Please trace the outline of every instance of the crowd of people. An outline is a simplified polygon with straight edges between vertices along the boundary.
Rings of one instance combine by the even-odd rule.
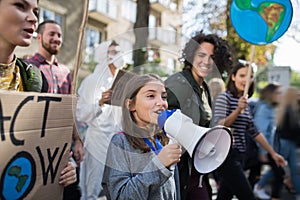
[[[283,186],[289,187],[289,191],[293,192],[296,199],[300,200],[300,180],[299,159],[296,151],[300,144],[300,132],[299,91],[292,87],[284,88],[276,83],[270,83],[260,91],[260,100],[250,109],[249,101],[255,90],[254,74],[251,63],[236,61],[229,43],[215,34],[205,34],[201,31],[195,34],[186,44],[179,59],[183,65],[182,71],[173,74],[164,81],[156,74],[132,75],[130,79],[122,80],[125,87],[111,89],[118,73],[124,65],[119,44],[115,41],[107,41],[100,44],[97,50],[97,65],[93,73],[85,78],[79,86],[76,120],[88,127],[82,140],[74,123],[72,134],[72,145],[69,161],[61,173],[59,184],[64,186],[63,199],[97,199],[101,194],[108,199],[154,199],[211,200],[213,195],[209,174],[199,173],[185,147],[173,142],[158,125],[158,116],[167,109],[179,109],[197,126],[208,128],[218,125],[230,128],[233,142],[229,153],[223,164],[212,173],[217,185],[217,200],[230,200],[235,197],[240,200],[271,199],[280,199]],[[58,94],[71,94],[72,81],[70,69],[57,61],[57,56],[63,44],[61,26],[56,21],[46,20],[38,25],[38,0],[0,0],[0,84],[0,90],[42,92]],[[38,49],[36,53],[25,60],[17,57],[14,52],[16,46],[30,46],[34,31],[37,32]],[[249,153],[257,152],[253,158],[258,164],[251,179],[245,172],[245,167],[249,162]],[[230,72],[225,83],[220,76],[207,83],[206,79],[215,70],[225,71]],[[266,184],[271,184],[271,191],[268,195],[264,188]],[[250,141],[258,148],[256,152],[249,147]],[[113,101],[117,92],[120,105]],[[262,166],[267,166],[269,170],[262,172]]]

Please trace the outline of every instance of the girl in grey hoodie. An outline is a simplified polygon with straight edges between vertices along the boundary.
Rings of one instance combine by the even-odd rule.
[[[182,150],[178,144],[168,144],[168,138],[159,128],[157,124],[157,118],[160,113],[167,109],[166,89],[162,80],[154,74],[147,75],[136,75],[127,83],[123,91],[122,106],[122,122],[123,132],[114,135],[110,143],[108,150],[103,180],[102,184],[108,199],[144,199],[171,200],[179,198],[175,178],[176,171],[171,166],[180,161]]]

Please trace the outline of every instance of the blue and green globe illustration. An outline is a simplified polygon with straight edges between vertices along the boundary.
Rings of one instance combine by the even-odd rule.
[[[293,10],[290,0],[271,0],[267,1],[263,0],[233,0],[231,5],[230,12],[230,17],[234,28],[241,38],[250,43],[258,45],[262,45],[270,43],[276,40],[282,36],[288,29],[292,20]]]
[[[35,168],[35,164],[31,155],[25,152],[21,152],[16,155],[13,158],[8,164],[5,169],[4,172],[1,177],[0,184],[0,199],[12,200],[17,199],[23,199],[30,192],[34,185],[36,178]]]

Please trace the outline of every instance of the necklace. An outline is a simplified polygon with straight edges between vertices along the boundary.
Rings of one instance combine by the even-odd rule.
[[[14,56],[14,58],[12,62],[8,64],[0,63],[0,74],[1,78],[3,76],[7,76],[11,73],[14,72],[16,61],[16,56]]]
[[[0,63],[0,89],[18,91],[22,89],[20,86],[21,81],[20,70],[18,66],[16,66],[16,61],[17,57],[15,56],[14,55],[14,59],[11,63],[7,64]]]

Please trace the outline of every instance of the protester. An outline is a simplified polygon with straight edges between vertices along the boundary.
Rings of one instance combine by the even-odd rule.
[[[39,69],[27,63],[16,57],[14,51],[17,46],[25,47],[31,45],[32,36],[37,25],[38,7],[38,0],[17,1],[13,0],[0,0],[0,29],[2,30],[0,34],[0,90],[18,91],[22,92],[22,91],[45,92],[47,91],[47,81],[43,81],[43,76]],[[68,162],[67,166],[63,170],[61,174],[59,184],[67,186],[75,182],[76,178],[75,168],[71,162]]]
[[[62,31],[60,25],[55,21],[51,20],[47,20],[40,23],[36,31],[37,32],[38,50],[34,55],[26,60],[36,66],[42,71],[46,78],[48,82],[48,93],[71,94],[71,79],[72,79],[70,71],[67,67],[58,62],[56,56],[59,53],[62,46]]]
[[[276,124],[277,126],[275,136],[275,147],[278,151],[287,161],[290,172],[290,176],[293,184],[296,191],[296,199],[300,200],[300,178],[298,162],[299,162],[299,158],[297,155],[297,149],[300,143],[300,123],[299,125],[300,119],[298,100],[298,89],[289,86],[286,90],[278,106],[278,109],[276,115]],[[272,168],[274,175],[274,180],[272,183],[272,200],[279,199],[281,194],[281,190],[284,178],[284,169],[276,166],[271,161]]]
[[[254,118],[254,123],[259,130],[265,137],[269,144],[274,148],[273,141],[274,143],[274,138],[276,126],[275,117],[275,109],[281,98],[281,88],[279,84],[270,83],[260,91],[260,99],[256,104],[254,109],[254,113],[253,120]],[[270,199],[270,197],[263,188],[266,184],[272,180],[273,176],[272,170],[270,169],[263,175],[254,187],[254,193],[258,198],[263,199]],[[266,164],[269,162],[267,154],[267,151],[260,147],[259,150],[259,162]]]
[[[176,183],[174,177],[175,170],[170,166],[180,161],[180,157],[182,152],[179,144],[168,144],[168,138],[157,125],[157,119],[159,114],[167,109],[166,91],[162,80],[154,74],[147,75],[135,75],[126,85],[124,91],[124,96],[122,99],[122,122],[123,132],[114,135],[108,149],[106,164],[103,180],[103,186],[108,192],[108,199],[179,199],[176,188]]]
[[[62,33],[60,25],[55,21],[51,20],[47,20],[40,23],[36,31],[37,33],[38,48],[38,52],[34,54],[31,58],[27,59],[26,61],[33,64],[39,68],[45,76],[48,83],[48,93],[65,94],[71,94],[72,80],[70,70],[65,66],[58,62],[56,56],[60,51],[62,44]],[[74,123],[73,134],[73,145],[72,143],[73,156],[78,164],[80,163],[83,157],[83,145],[78,133],[78,131]],[[71,199],[73,200],[80,199],[81,194],[80,189],[78,185],[79,178],[75,183],[65,188],[63,200]],[[79,175],[79,167],[76,168],[77,175]]]
[[[268,142],[266,140],[262,133],[259,132],[255,126],[250,113],[250,109],[248,105],[248,97],[250,98],[254,91],[253,70],[249,70],[252,73],[249,84],[249,89],[247,95],[244,95],[245,85],[246,85],[248,68],[252,66],[248,64],[237,63],[233,68],[231,73],[228,78],[228,81],[226,85],[226,90],[224,93],[220,94],[215,103],[214,116],[214,124],[219,125],[223,125],[231,128],[234,143],[231,151],[227,159],[218,170],[218,174],[221,179],[220,187],[218,193],[217,200],[231,200],[235,194],[238,199],[249,200],[255,200],[255,197],[252,191],[252,189],[244,173],[243,167],[245,159],[246,143],[246,134],[250,134],[273,158],[278,166],[284,166],[285,162],[284,158],[275,152]]]
[[[180,109],[182,113],[193,119],[194,124],[204,127],[209,127],[212,116],[212,104],[208,86],[204,80],[212,71],[216,64],[219,68],[230,67],[232,63],[232,53],[229,45],[215,34],[209,34],[207,35],[202,32],[199,32],[187,42],[183,51],[181,60],[183,61],[184,67],[182,71],[174,74],[165,81],[167,89],[169,109]],[[202,176],[197,171],[193,165],[190,157],[187,151],[184,152],[178,165],[179,170],[181,199],[200,199],[204,200],[212,198],[212,191],[207,174],[205,175],[201,183]]]
[[[99,45],[96,50],[97,53],[96,58],[98,63],[93,73],[83,80],[78,90],[78,97],[79,95],[76,114],[77,120],[86,123],[88,127],[85,134],[84,146],[85,154],[84,159],[81,165],[80,180],[80,186],[82,190],[82,199],[92,199],[96,200],[102,191],[101,180],[102,180],[107,150],[110,141],[113,134],[121,131],[121,109],[119,106],[108,104],[111,101],[112,93],[111,87],[119,70],[123,67],[123,61],[120,50],[120,46],[114,41],[106,41]]]
[[[259,181],[261,174],[262,169],[262,164],[259,160],[259,146],[250,134],[245,134],[246,136],[246,146],[245,157],[244,170],[247,175],[248,180],[253,190],[255,184]],[[249,98],[248,103],[250,110],[251,115],[254,116],[255,109],[256,103],[257,105],[258,98],[254,97],[250,97],[252,98]]]

